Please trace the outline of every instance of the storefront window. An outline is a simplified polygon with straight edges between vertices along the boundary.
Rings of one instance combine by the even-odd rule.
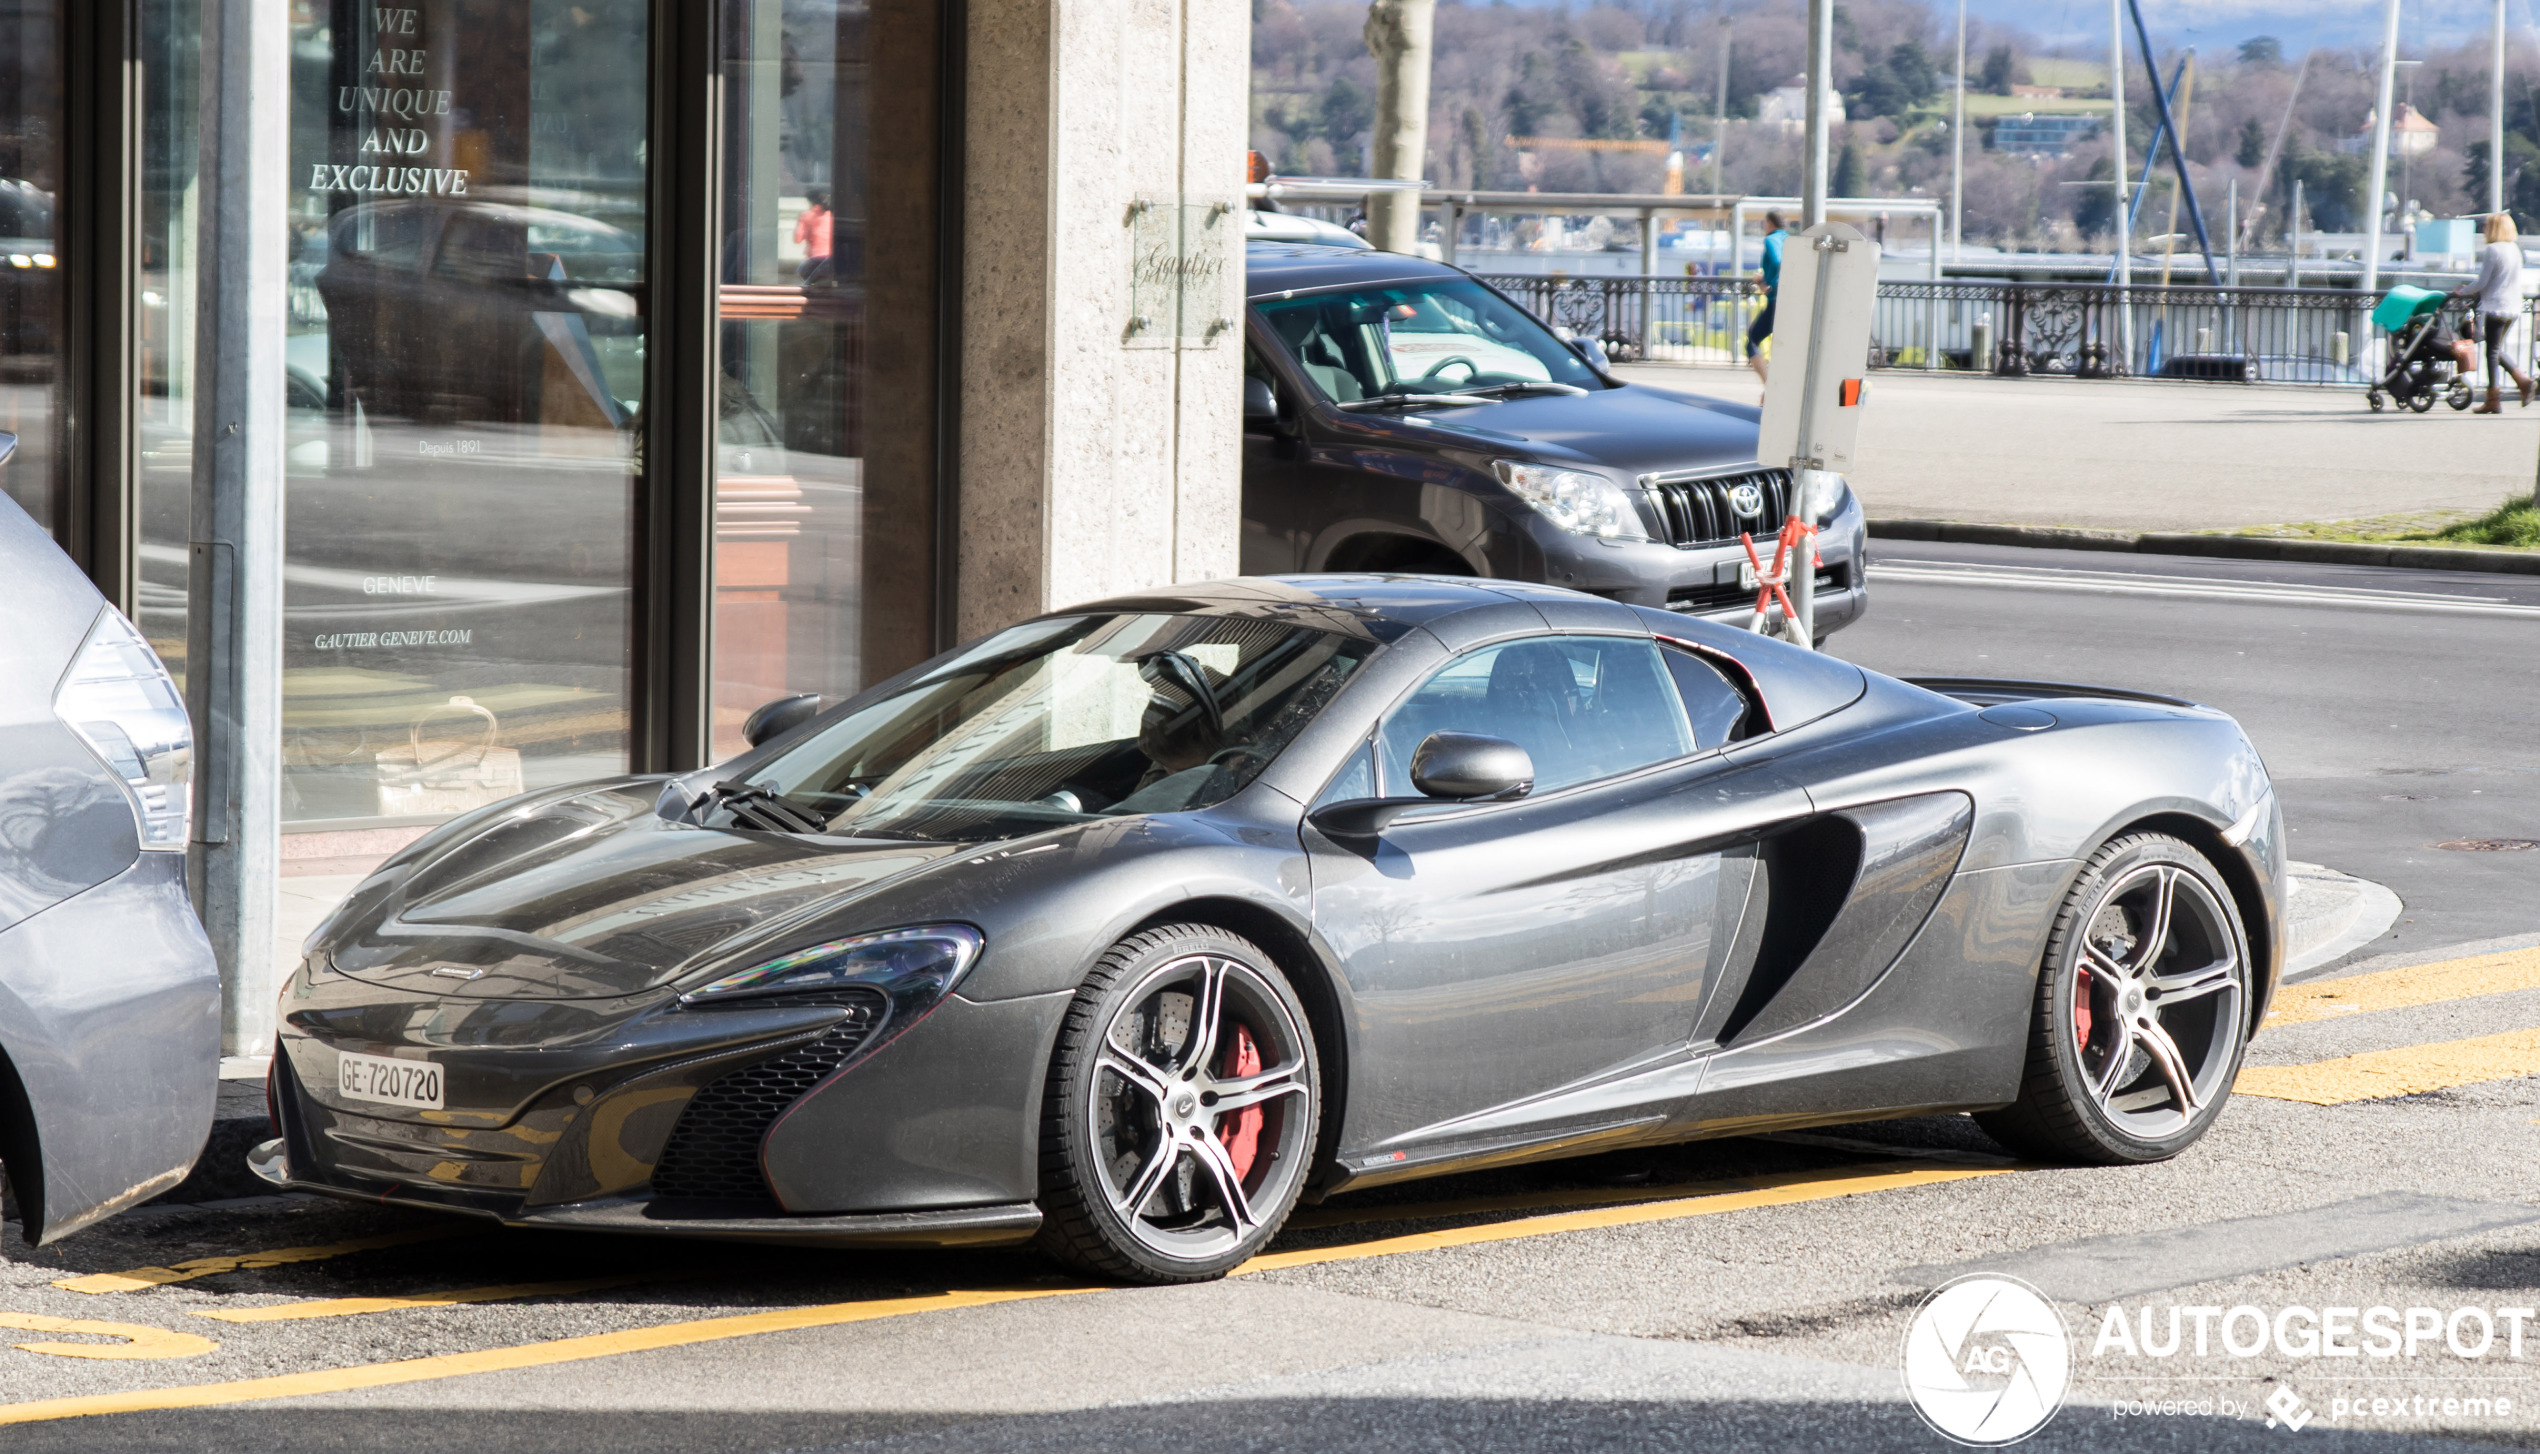
[[[55,222],[60,173],[64,94],[60,31],[61,5],[50,0],[23,0],[0,8],[0,429],[18,435],[16,456],[0,470],[0,488],[47,528],[59,529],[60,472],[62,275]]]
[[[898,132],[923,137],[934,85],[933,7],[908,0],[732,0],[723,7],[724,136],[713,658],[714,756],[740,751],[742,720],[763,701],[801,691],[841,697],[932,652],[929,602],[901,582],[923,582],[933,534],[923,478],[931,411],[932,154]]]
[[[620,772],[627,766],[633,529],[645,400],[647,7],[642,0],[422,0],[410,5],[317,5],[294,39],[283,813],[286,828],[386,826],[434,821],[537,786]]]

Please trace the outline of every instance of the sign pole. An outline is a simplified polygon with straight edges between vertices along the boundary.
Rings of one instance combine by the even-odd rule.
[[[1769,377],[1759,429],[1757,458],[1768,463],[1786,461],[1791,472],[1788,511],[1773,570],[1758,565],[1759,580],[1775,575],[1784,609],[1777,630],[1795,645],[1815,646],[1816,523],[1842,486],[1841,470],[1851,464],[1858,426],[1876,290],[1879,248],[1850,225],[1828,222],[1810,228],[1796,238],[1785,255],[1779,337],[1788,341]],[[1774,585],[1767,580],[1754,621],[1757,630],[1775,628],[1764,604],[1774,596]]]

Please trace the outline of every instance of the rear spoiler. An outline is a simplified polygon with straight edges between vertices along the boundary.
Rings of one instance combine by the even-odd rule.
[[[2120,688],[2066,683],[1963,677],[1920,677],[1904,679],[1911,685],[1980,707],[2059,698],[2100,698],[2186,708],[2201,708],[2202,704],[2182,698]]]

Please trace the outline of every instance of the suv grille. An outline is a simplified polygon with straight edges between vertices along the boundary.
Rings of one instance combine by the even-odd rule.
[[[651,1179],[656,1197],[773,1202],[773,1195],[761,1173],[759,1151],[766,1132],[786,1109],[835,1070],[868,1040],[882,1017],[885,1001],[877,992],[851,989],[777,998],[782,1005],[842,1005],[851,1012],[815,1041],[724,1075],[700,1088],[682,1111]],[[763,999],[749,1002],[764,1007],[771,1001]]]
[[[1639,479],[1656,510],[1665,542],[1681,547],[1708,546],[1735,542],[1742,533],[1761,537],[1780,531],[1788,508],[1790,477],[1787,469],[1762,469],[1718,475],[1699,475],[1683,472],[1643,475]],[[1752,514],[1740,514],[1734,498],[1742,486],[1749,486],[1760,499],[1760,508]]]

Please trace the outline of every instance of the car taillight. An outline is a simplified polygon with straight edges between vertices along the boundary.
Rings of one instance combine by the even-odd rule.
[[[53,700],[55,714],[81,738],[124,785],[136,818],[140,846],[146,850],[181,852],[186,848],[190,821],[191,727],[182,698],[156,653],[119,611],[109,608],[100,614]]]

